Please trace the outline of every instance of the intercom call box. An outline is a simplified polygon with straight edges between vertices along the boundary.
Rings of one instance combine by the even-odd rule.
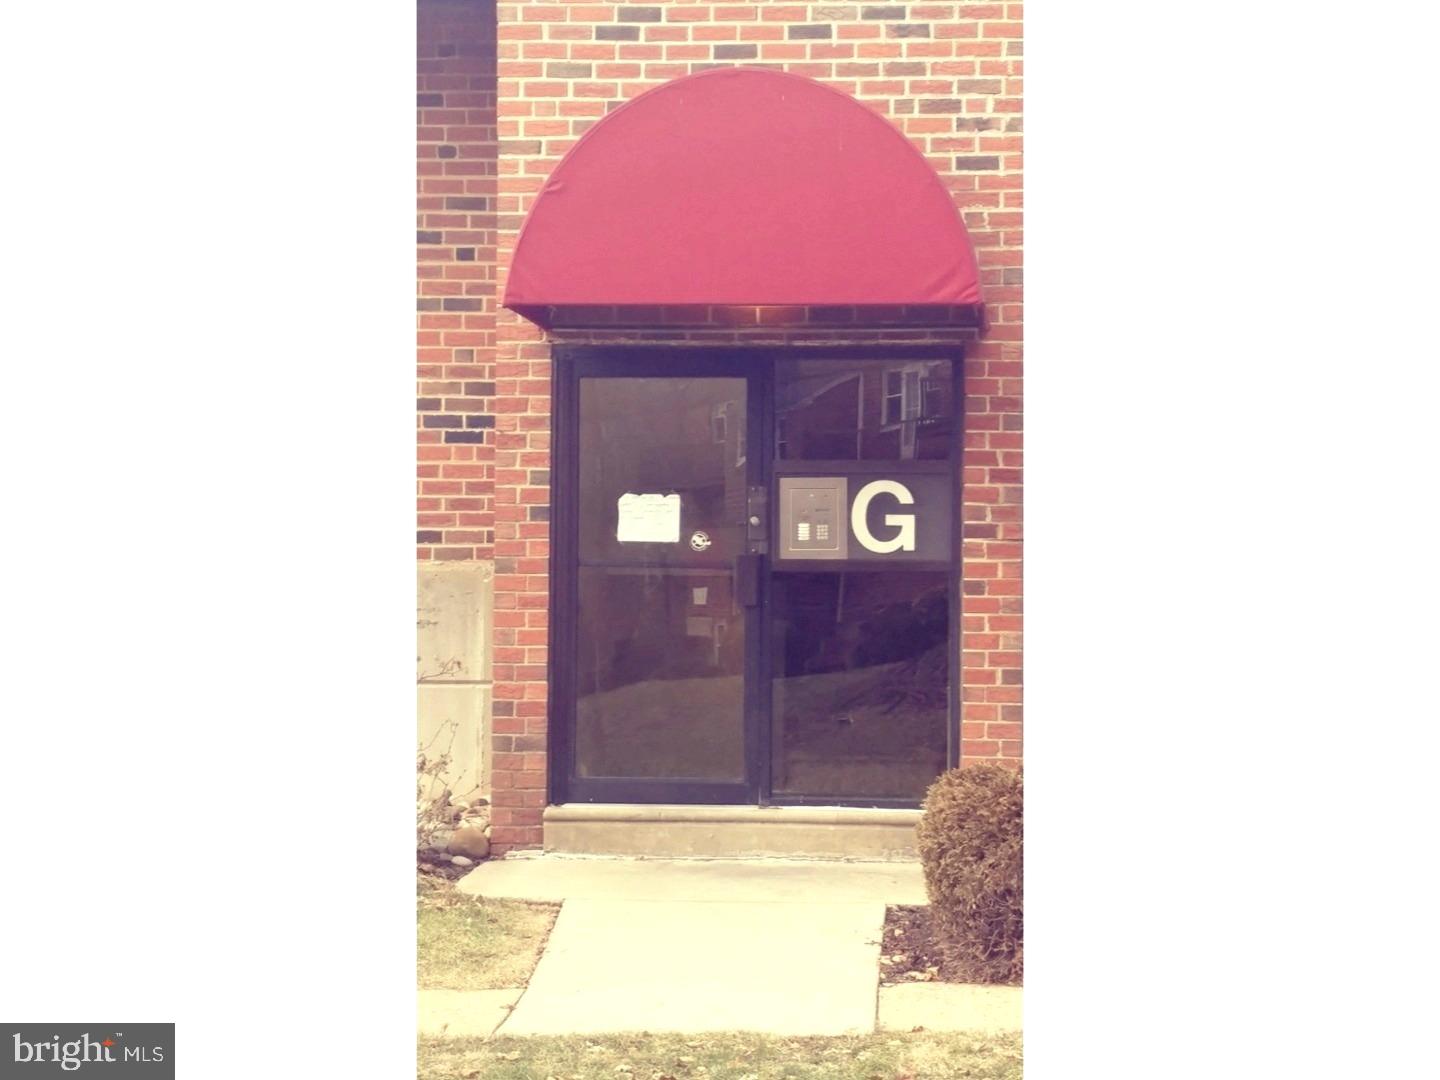
[[[846,477],[780,477],[779,481],[780,531],[778,557],[782,559],[847,559],[848,535],[848,512],[847,481]]]

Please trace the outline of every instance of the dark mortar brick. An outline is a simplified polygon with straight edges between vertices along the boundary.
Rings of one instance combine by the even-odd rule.
[[[417,398],[416,407],[418,411],[435,411],[441,408],[441,398]]]
[[[550,483],[550,473],[548,469],[543,470],[531,470],[529,474],[529,482],[533,485],[542,485]]]
[[[496,558],[495,573],[506,574],[516,572],[517,559],[511,558]]]
[[[470,348],[454,349],[453,362],[462,364],[472,362],[474,358],[474,350]]]
[[[716,60],[733,59],[751,59],[757,57],[758,51],[756,44],[719,44],[714,47],[713,54]]]
[[[830,39],[833,34],[833,28],[828,25],[792,25],[787,28],[787,37],[792,40],[801,39]]]
[[[440,543],[442,539],[442,533],[437,530],[418,530],[416,536],[417,543],[423,544]]]
[[[497,717],[514,717],[514,701],[494,701],[491,706],[492,716]]]
[[[494,396],[496,387],[494,382],[466,382],[462,385],[465,396],[487,397],[486,396]]]
[[[957,156],[954,160],[954,168],[958,171],[978,171],[997,170],[999,166],[999,156]]]
[[[417,300],[417,311],[422,312],[433,312],[442,310],[441,298],[422,298]]]
[[[927,66],[922,62],[903,61],[899,62],[888,62],[884,64],[884,73],[887,77],[904,76],[924,76],[927,72]]]
[[[457,157],[458,152],[456,147],[452,145],[442,145],[437,148],[437,156],[442,159],[452,159]]]
[[[931,34],[931,28],[929,24],[921,24],[906,23],[902,24],[891,24],[887,26],[887,36],[893,38],[929,38]]]
[[[1023,132],[1023,119],[1019,117],[1012,117],[1006,120],[1004,130],[1007,132]]]
[[[595,28],[595,40],[626,41],[638,41],[640,32],[638,27],[628,26],[604,26]]]
[[[892,21],[905,19],[906,11],[904,6],[867,6],[862,8],[862,18],[870,20],[888,20]]]
[[[483,444],[485,440],[485,431],[446,431],[443,436],[444,441],[447,445],[461,443],[468,444]]]
[[[461,416],[437,413],[423,416],[422,421],[423,427],[429,429],[460,429],[463,425]]]
[[[446,196],[445,201],[445,210],[490,210],[490,201],[488,197]]]
[[[547,735],[521,735],[513,736],[515,752],[537,752],[546,750]]]
[[[532,521],[550,521],[550,506],[534,505],[529,507],[528,519]]]
[[[468,429],[482,429],[493,428],[495,424],[495,417],[488,415],[472,415],[465,416],[465,427]]]
[[[457,261],[475,261],[476,249],[469,247],[455,248],[455,256]]]
[[[438,107],[443,106],[443,95],[439,93],[422,93],[417,95],[417,105],[421,107]]]
[[[447,297],[443,299],[442,311],[483,311],[483,301],[479,299]]]
[[[553,79],[591,78],[593,66],[587,63],[570,63],[558,62],[545,65],[545,77]]]
[[[938,114],[963,112],[965,108],[965,102],[960,99],[926,98],[920,100],[919,107],[920,114]],[[976,91],[976,93],[998,93],[998,81],[996,81],[996,91]]]
[[[979,117],[956,117],[954,126],[957,131],[981,131],[996,130],[1001,126],[998,118],[986,116]]]
[[[616,22],[660,22],[662,17],[662,9],[658,7],[620,7],[617,11]]]
[[[500,143],[500,152],[505,155],[533,156],[541,154],[544,146],[540,140],[505,140]]]
[[[437,244],[441,243],[442,235],[440,231],[423,231],[417,231],[417,244]]]
[[[1023,285],[1023,268],[1015,267],[1011,267],[1002,269],[1002,285]]]

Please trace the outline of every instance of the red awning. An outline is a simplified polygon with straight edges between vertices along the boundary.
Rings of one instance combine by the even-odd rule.
[[[762,69],[723,68],[676,79],[638,96],[593,125],[558,164],[534,203],[518,238],[503,305],[543,324],[547,307],[567,305],[978,305],[981,301],[976,260],[960,217],[938,175],[913,145],[889,122],[839,91],[798,76]]]

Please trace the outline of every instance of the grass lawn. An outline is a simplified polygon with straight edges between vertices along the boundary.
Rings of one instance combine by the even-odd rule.
[[[786,1037],[755,1034],[554,1036],[498,1037],[490,1040],[421,1038],[418,1053],[418,1080],[702,1080],[944,1080],[958,1077],[979,1080],[1020,1080],[1022,1073],[1021,1035],[911,1032],[848,1037]]]
[[[417,976],[419,989],[475,990],[526,985],[558,911],[558,905],[472,897],[457,892],[452,883],[421,877],[417,900],[418,944]]]

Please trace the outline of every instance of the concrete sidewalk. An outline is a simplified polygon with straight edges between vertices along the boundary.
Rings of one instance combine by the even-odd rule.
[[[879,946],[886,904],[925,903],[920,867],[912,863],[846,863],[793,860],[652,860],[543,856],[486,862],[458,883],[460,891],[490,897],[563,901],[562,910],[530,984],[496,1034],[748,1031],[795,1035],[869,1033],[876,1027]]]
[[[792,859],[645,859],[614,857],[544,855],[485,861],[456,884],[460,892],[490,897],[548,901],[585,900],[748,902],[822,904],[834,903],[923,904],[928,903],[919,862],[846,862]]]
[[[566,900],[529,986],[497,1034],[547,1034],[640,1031],[660,1032],[759,1031],[783,1034],[858,1034],[874,1030],[879,943],[885,908],[877,903],[822,903],[810,905],[759,902]]]

